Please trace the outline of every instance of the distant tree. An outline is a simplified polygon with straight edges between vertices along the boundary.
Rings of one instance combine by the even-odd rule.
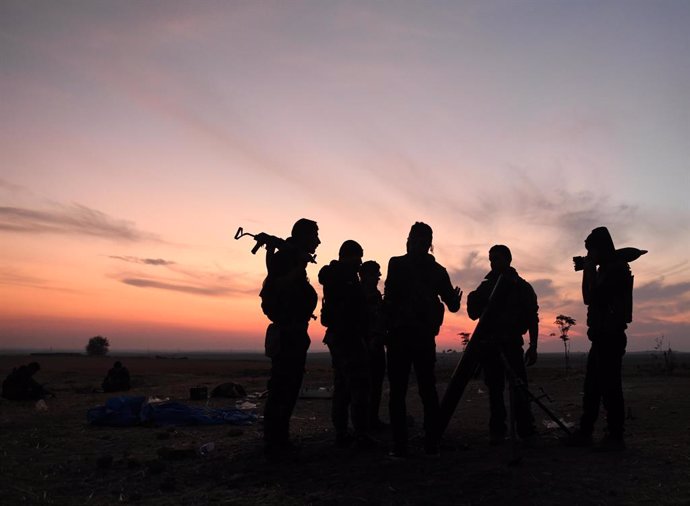
[[[664,361],[660,366],[655,367],[656,370],[660,369],[667,375],[672,374],[675,367],[675,361],[673,352],[669,342],[666,350],[663,349],[664,345],[664,336],[662,335],[659,337],[655,338],[655,344],[654,349],[656,353],[653,356],[656,362],[659,358],[659,352]]]
[[[569,316],[560,314],[556,318],[555,323],[558,327],[560,331],[559,337],[563,342],[564,346],[564,350],[565,366],[566,371],[570,369],[569,358],[569,343],[570,339],[568,336],[569,329],[576,324],[576,320]]]
[[[464,352],[466,348],[469,343],[471,335],[469,332],[461,332],[458,334],[461,338],[461,342],[463,347]]]
[[[100,336],[96,336],[91,338],[90,338],[86,347],[86,351],[87,355],[92,356],[103,356],[108,353],[110,344],[107,338]]]

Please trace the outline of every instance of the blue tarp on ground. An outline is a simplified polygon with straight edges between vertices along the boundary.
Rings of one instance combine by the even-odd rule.
[[[124,396],[120,397],[112,397],[106,400],[105,405],[92,408],[87,411],[87,418],[88,422],[95,425],[114,426],[133,426],[141,423],[140,415],[142,406],[147,398],[143,396]]]
[[[151,424],[159,426],[174,425],[216,425],[221,424],[244,425],[250,425],[256,421],[256,415],[236,408],[214,408],[190,406],[174,401],[150,403],[146,402],[146,397],[140,396],[122,396],[109,398],[104,405],[89,409],[87,413],[87,421],[93,425],[122,427],[144,424]]]

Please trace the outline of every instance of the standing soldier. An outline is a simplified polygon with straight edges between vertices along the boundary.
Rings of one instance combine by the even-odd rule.
[[[386,362],[385,347],[386,331],[383,310],[383,300],[382,295],[378,288],[378,284],[381,277],[380,265],[376,261],[370,260],[362,264],[359,272],[367,307],[368,318],[367,333],[367,341],[369,352],[371,388],[369,411],[369,422],[371,430],[378,431],[386,429],[388,425],[380,419],[379,413],[383,387],[386,371]]]
[[[268,245],[267,262],[268,274],[261,289],[262,309],[272,322],[267,331],[266,340],[266,354],[272,359],[267,399],[264,412],[264,431],[265,453],[268,458],[279,457],[292,449],[289,439],[289,422],[300,391],[310,340],[307,330],[319,297],[307,278],[306,266],[320,243],[317,222],[303,218],[294,223],[290,237],[275,251]]]
[[[384,292],[384,306],[389,334],[387,352],[390,389],[390,417],[394,441],[394,448],[390,455],[403,457],[407,455],[407,430],[406,397],[410,371],[413,365],[424,410],[425,450],[427,454],[437,454],[440,436],[439,417],[439,405],[435,375],[436,347],[435,338],[443,322],[444,308],[439,297],[452,313],[459,311],[462,292],[459,287],[453,287],[446,269],[435,261],[431,254],[433,233],[431,227],[425,223],[417,222],[411,228],[406,244],[407,255],[390,258]]]
[[[338,260],[333,260],[319,271],[319,281],[323,286],[324,297],[322,306],[321,321],[327,329],[324,341],[330,350],[334,372],[334,388],[332,406],[332,420],[336,433],[336,446],[343,448],[349,446],[353,439],[348,430],[348,422],[350,418],[354,429],[354,443],[361,448],[369,448],[375,445],[369,434],[369,396],[370,390],[369,357],[366,341],[367,317],[366,303],[358,274],[364,250],[356,241],[346,240],[340,248]]]
[[[592,435],[602,401],[607,413],[607,433],[601,441],[598,450],[623,450],[625,446],[623,437],[624,429],[624,401],[622,389],[622,360],[627,342],[625,331],[632,320],[632,295],[633,279],[628,262],[618,257],[610,234],[606,227],[594,228],[585,241],[587,255],[584,259],[582,285],[583,300],[588,309],[587,314],[588,336],[591,346],[588,356],[584,385],[583,410],[579,428],[566,443],[572,446],[586,446],[592,444]]]
[[[480,360],[490,400],[490,443],[495,445],[503,442],[507,431],[504,395],[506,371],[501,353],[516,377],[527,387],[527,375],[525,365],[533,365],[537,359],[538,325],[538,310],[537,297],[531,285],[518,275],[517,271],[511,266],[512,254],[506,245],[495,245],[488,250],[491,269],[477,289],[468,295],[467,304],[468,316],[474,320],[480,317],[491,301],[493,311],[491,319],[486,324],[487,332],[480,343]],[[536,433],[528,397],[522,389],[516,389],[515,394],[515,417],[517,434],[525,440]],[[529,332],[529,346],[523,356],[523,335]],[[493,298],[491,296],[498,282],[498,287]]]

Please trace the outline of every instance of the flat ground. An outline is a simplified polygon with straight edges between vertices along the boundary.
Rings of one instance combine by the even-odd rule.
[[[534,410],[542,434],[537,447],[518,448],[522,457],[518,465],[511,465],[513,449],[509,443],[496,448],[487,444],[488,399],[480,379],[471,382],[445,435],[441,457],[425,457],[420,447],[421,407],[413,381],[407,404],[414,421],[411,458],[397,461],[387,457],[388,433],[380,433],[381,448],[369,451],[335,449],[329,416],[330,400],[301,398],[294,414],[292,430],[302,449],[295,460],[284,464],[266,463],[261,452],[261,423],[247,427],[220,426],[103,428],[86,424],[86,409],[104,403],[109,394],[93,392],[116,357],[0,356],[0,374],[3,378],[14,366],[36,360],[43,366],[36,379],[47,384],[58,396],[47,400],[47,410],[37,410],[34,402],[0,402],[0,504],[43,504],[250,505],[351,505],[470,505],[474,504],[577,505],[690,505],[690,355],[678,355],[672,376],[652,370],[660,363],[648,354],[628,355],[624,360],[624,386],[627,414],[627,450],[617,453],[595,453],[588,449],[563,448],[541,409]],[[264,392],[269,364],[267,358],[238,356],[213,359],[185,358],[119,357],[132,372],[134,387],[130,394],[174,399],[201,406],[204,401],[188,401],[190,387],[201,385],[211,387],[229,380],[242,384],[249,394]],[[537,393],[542,386],[553,401],[546,404],[566,422],[575,422],[579,416],[584,356],[572,356],[572,368],[566,375],[559,355],[546,355],[530,370],[531,390]],[[305,386],[329,386],[331,373],[327,356],[315,353],[309,360]],[[459,354],[438,355],[439,391],[442,395]],[[192,450],[212,441],[216,448],[204,457],[192,452],[165,453],[162,449]],[[235,406],[233,399],[210,399],[209,407]],[[263,409],[259,398],[257,414]]]

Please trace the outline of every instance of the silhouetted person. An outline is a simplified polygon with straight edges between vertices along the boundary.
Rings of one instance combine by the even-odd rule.
[[[462,292],[458,287],[453,288],[447,270],[438,263],[429,252],[432,248],[432,228],[425,223],[417,222],[412,226],[407,239],[407,255],[390,258],[384,292],[384,307],[389,335],[387,345],[388,371],[390,390],[390,418],[394,441],[393,456],[406,456],[408,452],[406,397],[411,367],[415,370],[419,392],[424,409],[425,451],[429,454],[437,454],[440,436],[439,421],[439,405],[435,375],[436,347],[435,338],[443,322],[444,308],[439,296],[451,312],[459,311]]]
[[[370,389],[369,356],[366,341],[367,319],[367,306],[358,273],[363,253],[362,247],[355,241],[347,240],[340,247],[338,260],[333,260],[319,271],[319,281],[323,286],[324,298],[321,315],[322,324],[328,328],[324,340],[330,350],[334,375],[334,388],[332,404],[332,420],[336,433],[336,445],[340,447],[348,447],[353,439],[348,430],[348,420],[351,419],[354,430],[354,442],[361,447],[372,447],[374,442],[369,435],[369,399]]]
[[[267,354],[271,359],[271,369],[268,384],[268,395],[264,412],[264,430],[265,452],[268,457],[276,457],[292,450],[293,446],[289,440],[289,422],[298,397],[304,373],[307,351],[310,344],[308,325],[317,304],[318,296],[307,277],[306,266],[320,243],[317,222],[302,218],[293,225],[291,235],[276,253],[268,249],[267,260],[268,273],[261,292],[263,310],[272,322],[267,333]]]
[[[583,301],[588,308],[587,315],[588,337],[591,342],[584,384],[583,409],[579,428],[569,440],[569,444],[576,446],[591,445],[594,428],[602,401],[607,414],[607,433],[600,443],[600,450],[624,450],[624,401],[622,389],[622,360],[627,342],[625,331],[632,318],[632,289],[633,281],[629,265],[626,261],[618,257],[610,234],[606,227],[594,228],[585,241],[587,252],[584,262],[582,285]]]
[[[31,363],[14,368],[12,372],[6,377],[2,384],[2,397],[11,400],[39,400],[51,395],[41,384],[37,383],[33,377],[40,369],[40,365],[36,362]]]
[[[386,364],[385,345],[386,331],[383,310],[383,300],[382,295],[378,288],[378,284],[381,277],[380,265],[376,261],[370,260],[362,263],[359,271],[362,288],[364,292],[368,315],[366,339],[369,351],[371,389],[369,409],[369,425],[372,430],[384,430],[388,425],[380,419],[379,415],[383,384],[386,372]]]
[[[506,380],[506,371],[501,355],[502,352],[510,368],[527,388],[527,375],[525,365],[533,365],[537,359],[538,329],[538,309],[537,296],[531,285],[518,275],[517,271],[511,266],[512,254],[506,245],[496,245],[489,249],[489,257],[491,270],[477,289],[469,294],[467,300],[467,315],[474,320],[480,317],[489,303],[490,297],[500,277],[500,283],[491,302],[492,310],[489,320],[483,323],[485,331],[480,342],[480,361],[490,400],[490,444],[499,444],[503,442],[507,431],[504,395]],[[528,398],[525,392],[518,388],[515,392],[515,420],[518,435],[524,439],[533,436],[536,432]],[[529,333],[529,346],[523,355],[524,333]]]
[[[130,375],[128,369],[122,365],[121,361],[116,361],[113,366],[108,372],[102,383],[103,392],[110,392],[127,391],[131,388],[130,381]]]

